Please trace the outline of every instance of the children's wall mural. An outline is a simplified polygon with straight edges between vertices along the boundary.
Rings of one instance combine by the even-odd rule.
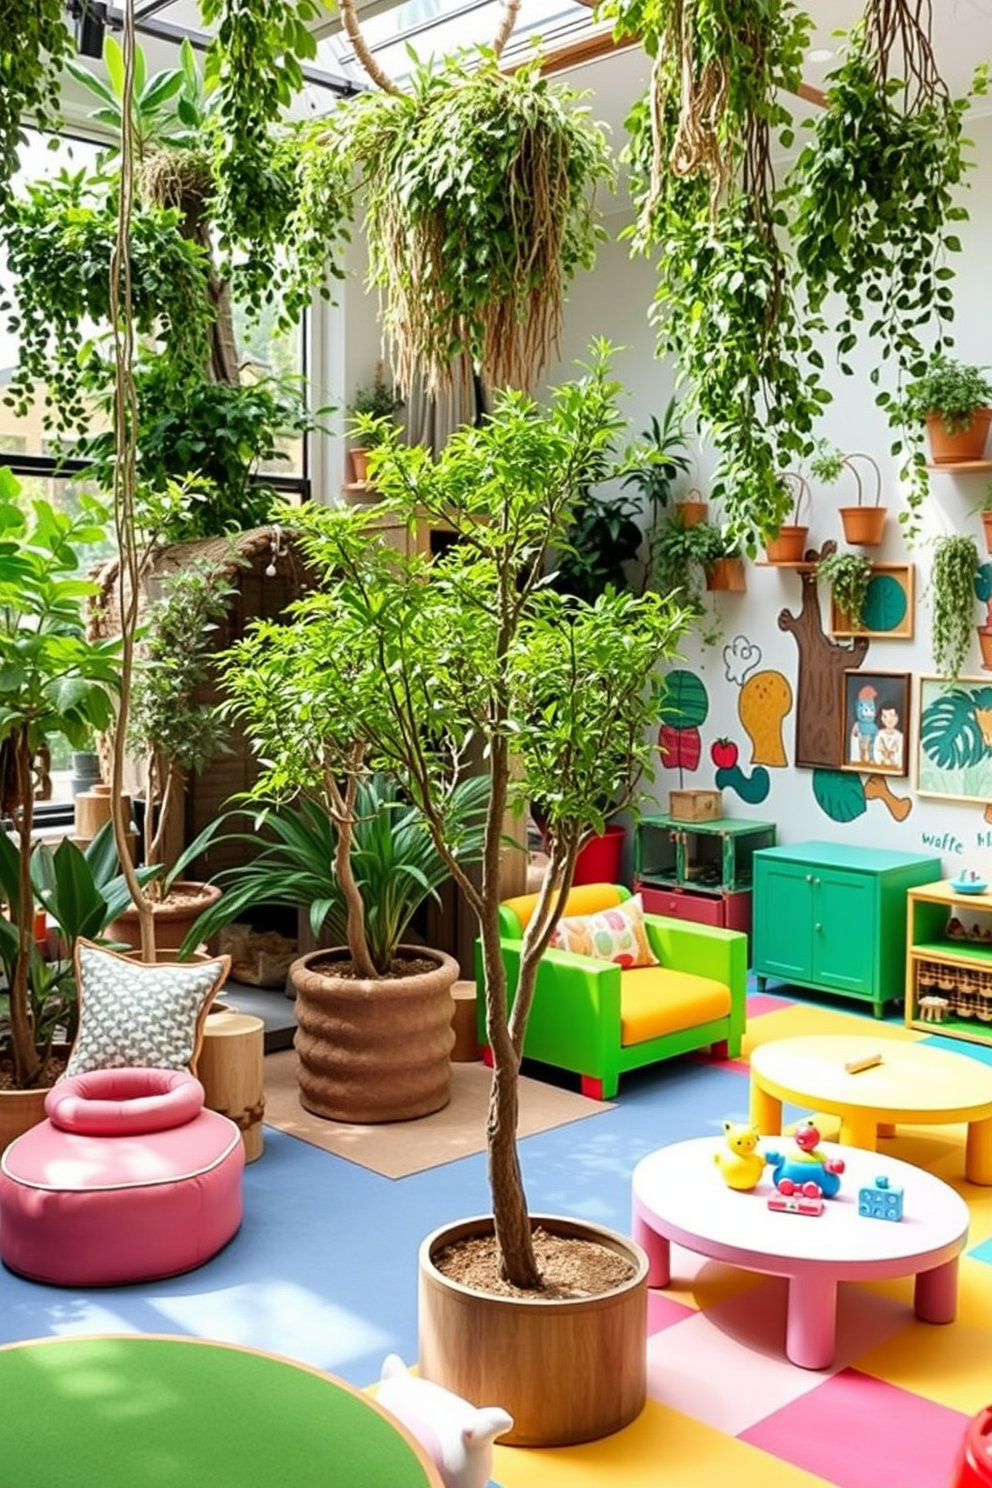
[[[861,635],[845,642],[829,639],[824,630],[815,568],[797,573],[801,584],[801,606],[798,615],[785,608],[778,615],[778,627],[792,636],[798,650],[795,765],[811,768],[836,768],[839,764],[838,734],[844,699],[844,678],[847,670],[861,665],[869,649],[869,640]],[[833,549],[834,544],[825,544],[820,556]]]

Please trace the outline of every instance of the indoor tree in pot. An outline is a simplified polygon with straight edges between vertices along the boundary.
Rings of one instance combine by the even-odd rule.
[[[9,742],[16,764],[19,804],[14,820],[19,862],[16,892],[11,898],[9,924],[0,920],[0,927],[10,943],[5,959],[13,971],[9,992],[9,1035],[5,1038],[4,1085],[23,1092],[53,1083],[50,1048],[53,1025],[43,1009],[47,994],[34,943],[34,896],[31,873],[34,791],[31,760],[47,736],[60,735],[81,744],[93,729],[104,729],[112,718],[112,698],[118,684],[117,642],[89,639],[82,605],[97,586],[79,577],[79,545],[103,540],[102,511],[90,497],[80,496],[80,515],[72,518],[37,500],[28,520],[16,503],[19,485],[9,470],[0,466],[0,742]]]
[[[487,1040],[494,1054],[487,1141],[493,1214],[466,1222],[491,1257],[495,1296],[447,1279],[439,1269],[449,1236],[434,1234],[422,1247],[421,1369],[464,1396],[498,1399],[529,1424],[542,1409],[553,1415],[545,1430],[510,1440],[579,1440],[615,1430],[639,1411],[644,1399],[643,1255],[621,1237],[570,1221],[544,1221],[632,1260],[628,1280],[603,1295],[556,1297],[555,1277],[537,1264],[516,1143],[520,1054],[539,962],[563,909],[580,845],[603,826],[603,799],[629,804],[640,770],[649,764],[657,705],[649,684],[656,667],[671,654],[687,617],[668,596],[607,592],[593,604],[558,595],[543,579],[546,556],[561,543],[573,506],[622,428],[603,346],[586,375],[553,390],[546,410],[518,391],[502,390],[484,427],[459,429],[437,458],[392,436],[378,453],[376,478],[389,512],[411,523],[424,515],[450,523],[454,540],[442,555],[402,555],[370,540],[361,512],[307,507],[298,512],[303,544],[325,582],[297,604],[292,627],[258,629],[236,653],[247,688],[266,648],[310,679],[286,718],[265,724],[273,699],[261,685],[237,704],[246,726],[263,729],[266,746],[276,745],[270,783],[290,778],[299,736],[341,731],[324,767],[334,781],[344,747],[395,778],[424,815],[438,851],[479,922]],[[511,990],[501,952],[499,924],[506,815],[537,796],[545,804],[550,864],[523,944],[519,980]],[[447,826],[447,806],[457,781],[480,762],[489,785],[480,883],[466,872]],[[476,1304],[487,1315],[488,1342],[465,1355],[460,1323],[453,1339],[441,1316]],[[609,1337],[599,1356],[617,1364],[592,1381],[576,1367],[576,1339],[603,1325]],[[339,849],[338,876],[349,907],[349,931],[361,928],[361,891]]]

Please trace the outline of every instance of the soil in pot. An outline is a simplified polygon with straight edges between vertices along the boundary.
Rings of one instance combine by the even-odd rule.
[[[500,1276],[496,1241],[493,1235],[468,1237],[452,1244],[432,1257],[435,1268],[448,1278],[472,1289],[498,1296],[517,1297],[533,1296],[545,1299],[585,1297],[604,1294],[632,1279],[637,1270],[627,1257],[594,1241],[553,1234],[537,1226],[532,1235],[535,1254],[544,1283],[540,1289],[523,1289],[512,1286]]]
[[[214,885],[177,880],[172,886],[165,899],[155,903],[153,909],[156,949],[160,951],[175,951],[179,949],[192,925],[203,912],[220,898],[221,890]],[[106,933],[108,939],[126,944],[134,949],[141,949],[140,924],[137,910],[131,906],[108,926]]]

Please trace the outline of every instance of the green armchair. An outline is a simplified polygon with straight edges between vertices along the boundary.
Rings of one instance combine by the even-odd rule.
[[[708,1048],[724,1059],[739,1056],[746,1015],[747,935],[668,917],[644,915],[648,941],[662,965],[625,970],[613,962],[550,948],[541,961],[523,1049],[524,1056],[580,1075],[582,1093],[594,1099],[609,1099],[617,1095],[620,1074],[687,1052]],[[501,944],[512,1000],[518,977],[522,937],[538,896],[526,894],[501,905]],[[613,907],[631,896],[623,886],[600,884],[572,888],[565,914],[584,915]],[[487,1058],[484,1002],[478,996],[478,1039]],[[476,982],[482,988],[481,951],[476,943]]]

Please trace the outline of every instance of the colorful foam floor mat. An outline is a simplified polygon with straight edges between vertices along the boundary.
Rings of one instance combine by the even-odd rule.
[[[843,1488],[946,1488],[968,1420],[992,1401],[992,1189],[973,1187],[962,1178],[964,1127],[901,1127],[884,1151],[929,1169],[956,1188],[969,1204],[972,1228],[961,1264],[958,1321],[944,1328],[919,1323],[912,1312],[912,1280],[840,1286],[837,1356],[829,1372],[795,1368],[783,1356],[785,1283],[721,1266],[673,1247],[673,1285],[651,1293],[647,1341],[650,1402],[635,1424],[604,1441],[558,1450],[496,1448],[494,1479],[503,1488],[725,1488],[788,1488],[827,1483]],[[447,1221],[489,1210],[485,1154],[476,1152],[395,1178],[267,1126],[264,1156],[245,1171],[245,1224],[227,1249],[201,1270],[150,1285],[77,1292],[32,1284],[0,1269],[0,1341],[100,1333],[178,1334],[261,1348],[327,1371],[360,1387],[374,1387],[385,1354],[396,1351],[410,1364],[416,1360],[416,1254],[424,1235]],[[742,1059],[726,1064],[695,1058],[673,1060],[623,1078],[618,1100],[595,1117],[568,1121],[524,1137],[519,1151],[531,1209],[576,1215],[630,1233],[630,1175],[641,1157],[667,1143],[721,1132],[723,1120],[745,1121],[748,1109],[747,1056],[758,1042],[807,1033],[871,1033],[878,1038],[921,1039],[898,1021],[859,1016],[855,1003],[811,999],[775,985],[750,999],[748,1032]],[[931,1036],[925,1040],[956,1054],[992,1062],[992,1049]],[[3,1412],[0,1443],[17,1424]],[[555,1081],[550,1072],[527,1069],[528,1076]],[[806,1113],[786,1107],[786,1121]]]

